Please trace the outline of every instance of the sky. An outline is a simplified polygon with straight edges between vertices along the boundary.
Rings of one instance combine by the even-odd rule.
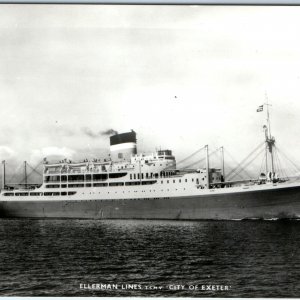
[[[179,161],[208,143],[211,151],[223,145],[236,161],[241,160],[264,139],[263,126],[266,122],[265,111],[257,113],[255,109],[269,99],[272,131],[279,147],[300,165],[298,155],[300,148],[299,130],[300,94],[300,6],[192,6],[94,5],[18,5],[0,4],[0,158],[15,170],[25,160],[34,166],[45,157],[78,160],[107,155],[109,146],[109,136],[104,133],[111,129],[121,132],[136,130],[138,140],[138,151],[152,152],[159,148],[171,148]]]

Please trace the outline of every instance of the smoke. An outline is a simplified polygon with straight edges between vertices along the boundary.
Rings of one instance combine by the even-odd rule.
[[[113,129],[110,129],[100,132],[101,135],[114,135],[119,133]]]
[[[82,130],[83,133],[88,136],[92,138],[96,138],[99,137],[99,134],[94,132],[90,129],[87,127],[83,127]]]
[[[74,136],[76,133],[76,131],[66,126],[61,126],[61,125],[56,128],[56,134],[64,136]]]
[[[100,136],[108,136],[113,135],[118,133],[118,132],[112,129],[104,130],[106,131],[95,132],[91,130],[91,129],[87,127],[83,127],[82,130],[83,133],[88,136],[92,138],[96,138]]]

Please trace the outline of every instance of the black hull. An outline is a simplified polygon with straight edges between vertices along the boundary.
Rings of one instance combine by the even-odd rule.
[[[181,220],[227,220],[289,218],[300,218],[300,186],[282,188],[230,193],[204,195],[184,197],[173,197],[137,199],[95,200],[73,200],[13,201],[0,201],[0,217],[5,218],[71,218],[94,219],[158,219]]]

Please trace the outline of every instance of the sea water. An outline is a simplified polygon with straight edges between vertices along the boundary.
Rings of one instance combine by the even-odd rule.
[[[100,220],[0,219],[0,296],[101,296],[186,297],[300,297],[300,221],[202,221],[188,222],[182,221]]]

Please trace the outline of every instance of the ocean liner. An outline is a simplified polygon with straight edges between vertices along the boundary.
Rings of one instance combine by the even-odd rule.
[[[229,181],[225,179],[224,168],[210,168],[208,145],[204,147],[206,155],[205,167],[192,170],[181,170],[176,167],[176,161],[171,150],[158,150],[152,154],[137,154],[137,146],[136,133],[132,131],[110,136],[110,158],[105,160],[94,159],[76,163],[66,160],[55,163],[50,163],[44,160],[43,182],[41,186],[34,188],[27,188],[9,189],[5,182],[5,168],[3,168],[3,184],[0,196],[0,218],[73,218],[96,219],[151,219],[196,220],[213,219],[222,220],[300,218],[300,183],[284,179],[277,175],[274,165],[274,154],[275,140],[271,133],[268,113],[268,125],[264,126],[265,134],[266,166],[265,173],[261,173],[257,179],[241,181]],[[263,106],[259,107],[258,111],[263,111]]]

